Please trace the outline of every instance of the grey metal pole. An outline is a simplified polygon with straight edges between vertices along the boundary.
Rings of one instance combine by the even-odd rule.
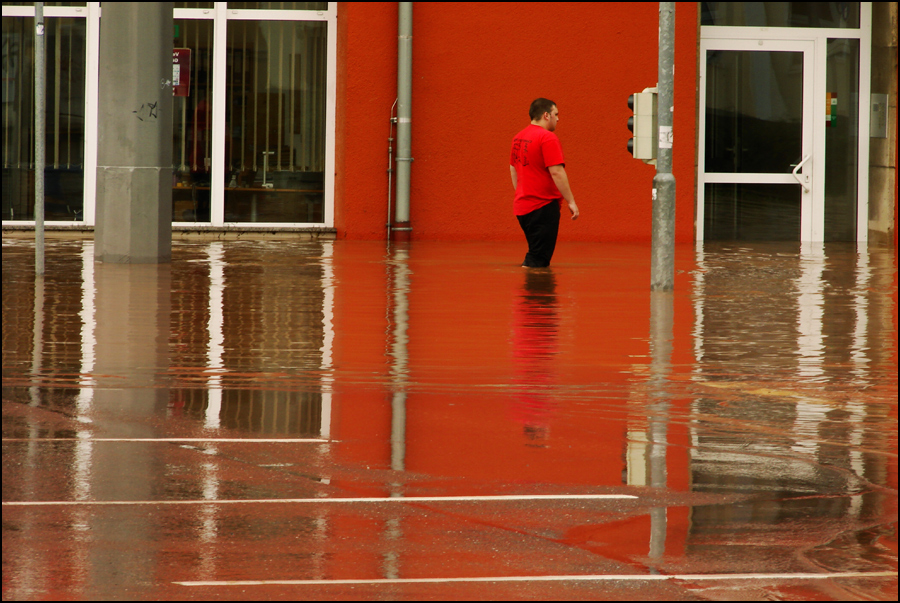
[[[45,160],[44,150],[45,140],[45,59],[43,2],[35,2],[35,75],[34,79],[35,93],[35,162],[34,179],[35,201],[34,207],[35,227],[35,276],[43,276],[45,272],[44,245],[44,182]]]
[[[395,210],[395,238],[408,240],[410,229],[410,178],[412,157],[411,156],[411,99],[412,77],[412,30],[413,2],[398,2],[398,88],[397,115],[397,154]]]
[[[674,287],[674,244],[676,187],[672,167],[672,135],[674,100],[674,46],[675,2],[659,2],[658,110],[659,144],[657,158],[657,173],[653,181],[652,234],[651,291],[672,291]]]

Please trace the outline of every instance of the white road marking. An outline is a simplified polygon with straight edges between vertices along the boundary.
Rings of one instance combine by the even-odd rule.
[[[330,585],[395,584],[485,582],[528,582],[551,581],[652,581],[675,580],[681,581],[746,580],[817,580],[821,579],[898,577],[897,571],[877,572],[794,573],[724,574],[690,574],[656,575],[631,574],[623,575],[560,575],[538,576],[501,576],[438,578],[315,580],[255,580],[233,581],[192,581],[172,582],[177,585],[194,587],[199,586],[258,586],[281,585],[306,585],[325,586]]]
[[[102,506],[171,505],[247,504],[268,503],[296,504],[309,503],[353,503],[462,502],[512,501],[557,500],[594,500],[617,499],[637,499],[637,496],[627,495],[607,495],[582,494],[578,495],[509,495],[394,497],[326,498],[271,499],[173,500],[149,501],[17,501],[3,502],[2,506]]]

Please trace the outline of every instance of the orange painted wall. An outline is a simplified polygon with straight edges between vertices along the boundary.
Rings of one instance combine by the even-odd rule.
[[[657,82],[658,3],[567,3],[511,5],[507,3],[415,3],[413,19],[413,64],[411,220],[414,240],[519,240],[522,236],[512,211],[512,186],[507,169],[510,140],[528,121],[529,102],[540,95],[557,101],[560,112],[559,134],[567,160],[567,170],[582,216],[577,222],[563,220],[560,241],[596,241],[649,242],[651,234],[651,193],[654,168],[632,158],[624,148],[631,135],[625,126],[629,114],[627,96]],[[387,214],[387,152],[390,111],[396,95],[397,3],[339,3],[336,193],[335,221],[339,239],[383,239]],[[676,238],[683,242],[692,240],[694,211],[696,96],[698,24],[696,3],[679,3],[676,13],[675,172],[678,190]]]

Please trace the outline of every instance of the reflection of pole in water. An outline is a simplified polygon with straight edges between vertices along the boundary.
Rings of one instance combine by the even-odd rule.
[[[408,343],[410,270],[408,265],[409,257],[408,244],[399,244],[390,247],[387,260],[388,266],[388,337],[389,347],[388,354],[391,359],[391,378],[392,388],[391,413],[391,469],[395,471],[405,471],[406,410],[408,366]],[[400,577],[400,555],[396,547],[403,539],[403,526],[400,517],[392,517],[387,520],[384,535],[388,549],[383,554],[382,575],[389,580]],[[403,484],[399,480],[391,485],[391,497],[403,497]]]
[[[666,455],[669,396],[667,390],[667,383],[671,367],[673,328],[674,300],[671,292],[653,291],[651,295],[651,318],[650,331],[651,369],[649,393],[648,447],[650,482],[650,487],[665,488],[667,483]],[[651,535],[649,556],[654,559],[661,558],[665,552],[666,526],[666,507],[651,508]]]
[[[334,243],[329,241],[323,243],[322,252],[323,326],[323,339],[321,367],[322,381],[321,380],[322,398],[320,424],[320,437],[327,439],[331,437],[331,418],[333,386],[334,382],[333,351],[335,335],[334,326],[335,283],[334,270]],[[326,446],[322,446],[323,452],[328,450]]]
[[[32,367],[31,374],[33,384],[30,389],[31,406],[40,406],[39,394],[40,374],[42,368],[43,344],[44,293],[44,275],[38,275],[34,279],[33,342]]]
[[[205,427],[211,429],[218,429],[220,425],[220,416],[222,404],[222,374],[224,370],[223,358],[224,354],[224,294],[225,284],[224,261],[224,249],[221,241],[210,242],[207,252],[210,285],[209,292],[209,317],[207,327],[209,342],[207,354],[207,380],[208,402],[205,414]]]
[[[392,469],[399,471],[405,470],[405,418],[406,390],[408,371],[408,337],[407,332],[409,319],[408,308],[409,281],[410,271],[408,266],[409,254],[408,246],[396,246],[391,250],[392,256],[389,260],[392,277],[389,283],[389,299],[392,303],[393,312],[389,319],[391,327],[390,339],[391,379],[393,388],[391,440],[391,459]]]
[[[76,411],[79,422],[86,423],[91,421],[90,417],[93,404],[95,382],[93,377],[95,361],[96,335],[96,323],[94,271],[94,243],[86,240],[83,244],[82,259],[82,309],[79,314],[82,324],[80,335],[81,345],[81,364],[79,384],[80,388],[76,400]],[[91,498],[91,476],[93,457],[93,444],[90,440],[90,431],[83,431],[78,433],[79,438],[75,446],[74,493],[75,500],[87,500]]]
[[[513,408],[514,417],[523,424],[523,431],[530,446],[542,446],[548,434],[548,419],[551,403],[549,391],[553,383],[552,374],[553,357],[558,353],[558,336],[559,322],[555,275],[548,269],[526,269],[524,283],[515,305],[513,325],[513,351],[515,370],[516,396]]]

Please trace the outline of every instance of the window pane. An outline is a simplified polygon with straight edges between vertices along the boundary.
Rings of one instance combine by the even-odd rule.
[[[860,3],[838,2],[701,2],[701,25],[708,26],[792,27],[825,28],[860,28]]]
[[[825,241],[856,241],[858,179],[859,115],[858,107],[859,83],[859,40],[841,39],[829,39],[827,43],[826,87],[828,92],[825,134]]]
[[[799,185],[781,184],[706,184],[704,190],[704,240],[774,240],[800,241],[801,190]]]
[[[228,2],[228,8],[238,10],[308,10],[323,11],[327,10],[328,2]]]
[[[213,20],[176,19],[174,46],[178,57],[177,78],[179,85],[175,86],[173,109],[173,169],[175,177],[172,218],[174,222],[209,222],[211,218],[210,200],[212,169],[212,70]]]
[[[707,89],[705,168],[707,172],[736,173],[789,173],[801,159],[803,107],[803,52],[733,51],[714,50],[707,53]]]
[[[45,220],[83,221],[83,210],[85,97],[86,23],[85,19],[45,18],[45,82]],[[4,220],[34,220],[34,18],[2,18],[3,77],[2,92],[2,215]]]
[[[327,24],[323,22],[231,21],[228,26],[226,66],[226,164],[229,171],[225,195],[225,222],[275,222],[298,223],[324,222],[325,113]]]

